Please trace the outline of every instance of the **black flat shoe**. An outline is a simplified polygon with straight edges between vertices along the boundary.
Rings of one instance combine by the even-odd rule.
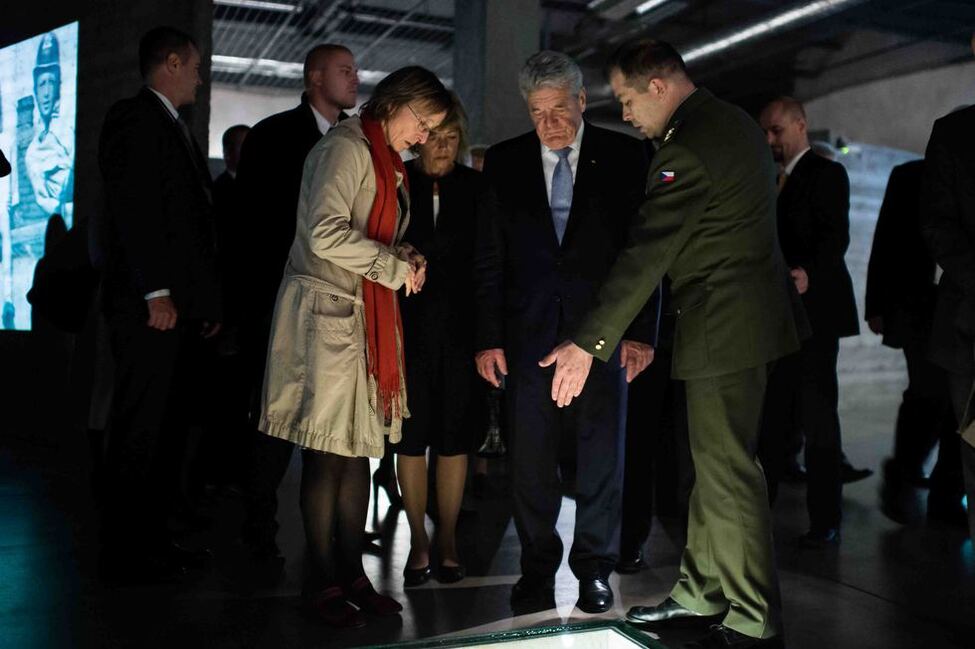
[[[430,565],[419,568],[405,568],[403,572],[404,580],[404,587],[414,587],[419,586],[428,582],[432,575],[432,571]]]
[[[594,579],[584,579],[579,581],[579,597],[576,606],[584,612],[594,614],[607,612],[613,606],[614,600],[613,592],[607,581],[602,578],[596,578]]]
[[[844,461],[841,465],[841,478],[843,483],[847,484],[859,481],[867,478],[873,475],[873,470],[866,468],[856,468],[847,461]]]
[[[462,565],[452,566],[440,565],[437,576],[437,580],[441,583],[449,584],[458,582],[465,578],[466,574],[466,568]]]
[[[626,621],[639,625],[671,624],[678,625],[685,624],[694,626],[698,625],[705,626],[714,622],[724,616],[724,612],[713,615],[705,615],[685,608],[670,597],[657,605],[648,607],[633,607],[626,613]]]

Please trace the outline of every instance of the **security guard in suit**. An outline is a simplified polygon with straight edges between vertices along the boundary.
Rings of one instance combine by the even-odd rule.
[[[667,43],[646,39],[625,45],[609,60],[610,83],[623,108],[623,118],[661,144],[649,171],[646,200],[631,228],[629,242],[619,256],[587,318],[571,337],[540,362],[557,365],[551,394],[561,407],[581,393],[594,356],[605,362],[624,331],[665,273],[671,278],[676,322],[672,376],[685,381],[690,445],[697,477],[690,503],[688,538],[681,565],[681,576],[670,596],[658,606],[632,608],[627,618],[635,623],[656,624],[679,618],[704,624],[720,621],[692,647],[782,647],[779,591],[773,559],[770,518],[763,471],[755,456],[768,370],[774,361],[799,349],[797,322],[805,320],[779,249],[776,232],[776,169],[762,132],[747,114],[693,85],[678,53]]]

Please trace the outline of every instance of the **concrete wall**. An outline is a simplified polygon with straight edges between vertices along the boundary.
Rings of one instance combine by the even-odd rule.
[[[35,0],[16,2],[4,0],[0,14],[0,48],[74,21],[79,21],[78,78],[75,175],[75,228],[100,209],[101,195],[97,158],[98,135],[107,109],[118,99],[135,94],[141,85],[138,69],[138,43],[142,34],[152,27],[165,24],[180,28],[192,34],[202,51],[204,86],[199,90],[197,106],[187,113],[187,119],[200,142],[206,142],[209,117],[209,56],[211,51],[213,6],[210,0],[172,0],[145,2],[130,0]],[[46,352],[65,341],[50,339],[48,334],[4,331],[0,338],[0,434],[21,433],[51,444],[68,433],[66,429],[70,413],[77,422],[83,421],[84,395],[78,391],[66,392],[68,366],[64,354],[51,355]],[[85,373],[79,369],[90,365],[88,340],[83,336],[77,345],[73,339],[68,341],[74,359],[75,380],[85,387]]]
[[[209,158],[222,158],[222,134],[229,127],[238,124],[253,125],[267,116],[293,108],[300,102],[300,91],[262,91],[253,89],[241,90],[236,86],[216,83],[211,90],[210,120],[208,150]]]
[[[841,136],[845,139],[923,154],[934,120],[960,105],[975,103],[975,63],[965,63],[874,82],[843,90],[809,101],[805,104],[810,130],[828,129],[832,137]]]

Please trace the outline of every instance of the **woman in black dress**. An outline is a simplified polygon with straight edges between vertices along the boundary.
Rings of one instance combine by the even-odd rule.
[[[436,499],[439,516],[436,548],[439,559],[438,579],[445,583],[456,582],[466,575],[457,551],[455,530],[464,490],[468,454],[475,451],[485,428],[480,413],[485,400],[474,364],[474,328],[473,261],[475,230],[475,208],[480,186],[480,174],[456,161],[466,138],[464,116],[459,114],[431,133],[427,142],[418,146],[418,157],[406,164],[410,185],[411,217],[406,236],[426,256],[428,273],[423,292],[402,306],[410,418],[405,420],[402,440],[391,448],[396,454],[400,488],[411,531],[411,550],[404,573],[406,587],[422,584],[431,577],[430,544],[425,525],[428,490],[427,449],[436,460]]]

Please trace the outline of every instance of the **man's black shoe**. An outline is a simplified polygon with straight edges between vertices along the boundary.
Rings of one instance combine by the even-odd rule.
[[[867,478],[873,475],[873,470],[866,468],[854,468],[848,461],[844,459],[841,465],[841,479],[844,484],[847,484],[859,481]]]
[[[706,615],[687,609],[669,597],[658,605],[647,607],[633,607],[626,614],[626,621],[640,625],[649,625],[670,623],[675,624],[708,625],[723,617],[724,612],[716,615]]]
[[[542,577],[525,575],[521,577],[512,589],[510,601],[513,613],[517,615],[523,615],[555,608],[554,587],[554,577]]]
[[[747,636],[725,626],[721,625],[713,625],[708,634],[696,640],[683,645],[683,649],[784,649],[784,644],[780,635],[764,639]]]
[[[648,568],[648,564],[644,561],[642,551],[637,551],[635,555],[621,556],[615,567],[616,572],[622,574],[634,574]]]
[[[797,545],[801,548],[808,549],[823,549],[839,545],[841,538],[839,529],[833,528],[829,528],[824,530],[818,530],[812,529],[799,537],[796,541]]]
[[[601,578],[583,579],[579,581],[579,597],[577,603],[577,607],[584,612],[593,614],[606,612],[613,606],[614,600],[613,592],[607,581]]]

